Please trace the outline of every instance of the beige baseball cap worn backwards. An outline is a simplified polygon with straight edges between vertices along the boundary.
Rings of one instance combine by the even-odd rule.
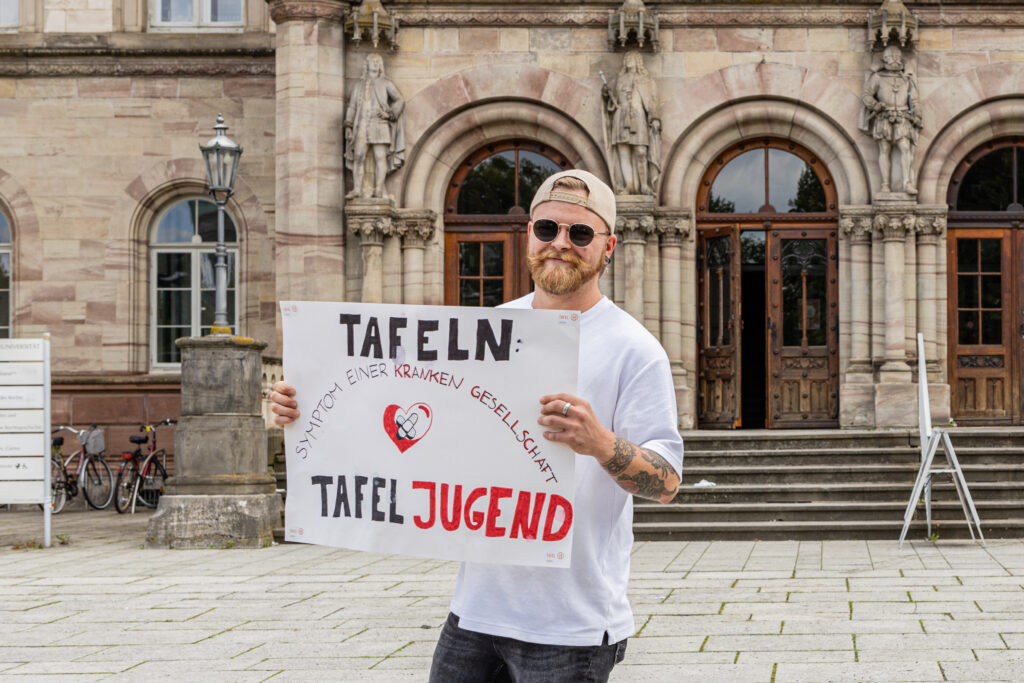
[[[545,201],[558,201],[576,204],[584,207],[596,213],[605,223],[610,233],[614,233],[616,217],[616,203],[614,194],[611,188],[599,178],[591,173],[577,169],[573,169],[556,173],[548,177],[542,184],[536,193],[530,207],[531,217],[536,206]],[[572,177],[584,182],[587,186],[589,193],[587,197],[551,188],[555,181],[564,177]]]

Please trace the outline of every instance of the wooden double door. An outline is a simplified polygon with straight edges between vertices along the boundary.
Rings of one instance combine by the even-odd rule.
[[[1024,398],[1021,385],[1024,368],[1024,231],[1012,228],[965,228],[950,230],[948,238],[948,267],[949,370],[952,398],[952,415],[958,422],[982,424],[1021,424],[1024,420]]]
[[[698,233],[697,255],[698,293],[698,420],[701,428],[770,428],[833,427],[838,426],[838,310],[836,226],[763,227],[763,223],[702,228]]]

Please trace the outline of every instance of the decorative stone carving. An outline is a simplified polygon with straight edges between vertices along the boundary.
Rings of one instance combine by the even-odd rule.
[[[903,240],[908,232],[913,230],[916,224],[916,217],[912,214],[892,215],[894,214],[877,213],[873,219],[873,229],[883,234],[884,240]]]
[[[40,50],[35,48],[13,48],[0,55],[0,77],[84,77],[97,76],[125,77],[138,76],[205,77],[275,76],[274,48],[230,49],[202,49],[129,50],[109,48],[84,49],[66,48]]]
[[[938,236],[944,234],[946,229],[946,215],[930,215],[926,214],[917,216],[915,228],[919,235],[924,236]]]
[[[436,214],[429,210],[400,210],[399,215],[399,223],[396,228],[396,233],[403,238],[403,246],[417,246],[422,247],[435,235]]]
[[[623,215],[619,214],[616,219],[616,226],[615,231],[621,238],[623,244],[640,243],[644,243],[647,236],[654,233],[656,229],[656,224],[653,216],[649,215]]]
[[[692,221],[689,212],[677,212],[659,211],[655,218],[655,229],[661,236],[664,245],[680,245],[689,238],[692,232]]]
[[[901,173],[899,190],[912,195],[917,193],[913,163],[918,140],[918,134],[923,122],[920,114],[919,94],[915,77],[905,70],[901,48],[892,43],[882,51],[882,66],[873,68],[866,78],[861,97],[863,105],[858,122],[859,129],[871,135],[879,144],[879,167],[881,175],[880,193],[892,192],[891,174],[894,156],[898,151]]]
[[[363,245],[380,244],[384,238],[396,233],[396,228],[390,215],[353,215],[350,211],[349,216],[350,225],[349,230],[352,235],[359,238]]]
[[[642,49],[647,45],[657,50],[659,44],[659,24],[660,18],[658,14],[649,12],[641,0],[626,0],[618,10],[609,10],[608,17],[608,41],[610,49],[633,47]]]
[[[370,40],[373,47],[377,48],[381,39],[386,39],[392,51],[398,48],[396,40],[399,22],[397,17],[389,13],[380,0],[365,0],[346,18],[344,27],[345,33],[350,36],[352,43],[357,46],[364,39]]]
[[[881,7],[877,12],[873,10],[868,10],[868,38],[869,44],[880,43],[884,47],[888,45],[890,41],[894,43],[898,42],[900,46],[905,46],[909,43],[916,46],[918,39],[918,20],[915,14],[906,8],[904,4],[898,0],[884,0]]]
[[[660,172],[661,146],[661,124],[660,105],[655,82],[645,68],[640,52],[632,51],[625,54],[622,68],[612,87],[600,72],[603,80],[602,95],[605,105],[603,112],[606,148],[612,171],[613,185],[617,194],[638,195],[653,195]]]
[[[844,214],[840,219],[839,224],[840,234],[846,237],[852,242],[869,242],[873,224],[872,216],[870,214],[870,207],[864,207],[856,213],[848,212],[844,208]]]
[[[270,0],[270,15],[273,21],[277,24],[293,20],[329,20],[337,22],[343,21],[348,10],[348,6],[329,0]]]
[[[365,60],[362,78],[352,93],[345,118],[345,164],[353,173],[353,186],[346,198],[364,197],[388,198],[384,188],[384,182],[387,174],[401,167],[405,158],[404,124],[403,117],[405,102],[395,85],[385,77],[383,61],[379,54],[370,54]],[[366,165],[368,151],[372,157],[372,164]]]

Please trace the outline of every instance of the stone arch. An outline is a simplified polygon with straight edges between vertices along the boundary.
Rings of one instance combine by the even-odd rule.
[[[600,142],[587,131],[601,131],[600,92],[589,88],[566,76],[533,66],[516,65],[484,69],[471,69],[438,81],[411,98],[408,107],[407,138],[419,141],[410,152],[403,173],[389,185],[389,191],[400,199],[401,207],[433,210],[437,216],[435,236],[425,255],[426,303],[440,303],[443,299],[443,204],[446,188],[458,165],[473,152],[490,143],[515,138],[541,143],[564,154],[572,166],[584,168],[609,181],[609,173]]]
[[[1024,97],[1018,96],[981,101],[973,107],[961,112],[941,129],[927,147],[919,175],[919,202],[935,204],[946,204],[948,188],[957,165],[973,150],[989,140],[1007,136],[1024,134]]]
[[[149,254],[150,229],[158,212],[176,199],[208,194],[205,168],[201,159],[170,159],[152,166],[128,184],[110,219],[110,236],[122,238],[128,253],[117,255],[117,264],[107,265],[127,272],[128,289],[122,310],[127,310],[127,320],[122,321],[127,331],[126,340],[129,372],[146,372],[149,368]],[[239,292],[240,334],[266,339],[276,338],[274,304],[264,307],[261,301],[275,301],[273,278],[273,237],[266,210],[255,191],[240,174],[236,180],[235,192],[228,203],[228,209],[235,223],[239,238]]]
[[[730,145],[746,138],[769,136],[792,140],[816,154],[828,168],[835,182],[840,204],[866,204],[870,198],[869,172],[864,155],[849,133],[855,131],[860,102],[856,94],[822,75],[806,69],[776,64],[763,63],[733,66],[686,84],[663,106],[663,138],[672,142],[665,161],[659,196],[661,205],[693,207],[698,184],[708,164]]]
[[[34,205],[27,191],[6,171],[0,168],[0,205],[10,221],[12,261],[11,286],[12,295],[11,306],[11,336],[46,332],[46,325],[39,325],[37,329],[28,327],[32,322],[30,318],[32,302],[37,299],[34,295],[36,287],[43,286],[43,252],[39,220]]]

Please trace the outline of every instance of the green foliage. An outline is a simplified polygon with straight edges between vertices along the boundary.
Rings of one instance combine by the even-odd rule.
[[[788,201],[790,208],[789,212],[803,213],[808,212],[823,212],[827,210],[824,189],[810,165],[805,165],[798,179],[796,197]]]

